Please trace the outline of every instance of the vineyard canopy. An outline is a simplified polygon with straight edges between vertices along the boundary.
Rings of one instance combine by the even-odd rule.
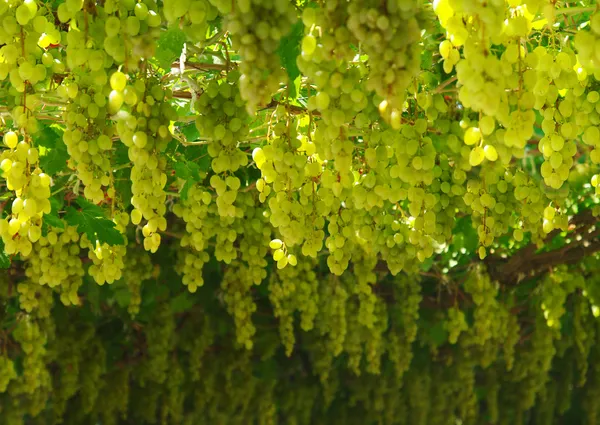
[[[180,425],[367,425],[600,424],[600,227],[600,9],[594,1],[523,0],[0,0],[0,425]]]

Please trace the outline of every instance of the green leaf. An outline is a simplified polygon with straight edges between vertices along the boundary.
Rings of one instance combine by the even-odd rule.
[[[279,56],[281,64],[285,69],[288,75],[290,82],[294,82],[300,75],[300,71],[297,64],[297,58],[301,50],[301,44],[304,30],[304,26],[301,20],[298,20],[292,27],[289,33],[281,39],[277,52]]]
[[[175,163],[174,166],[176,178],[177,177],[187,180],[192,179],[195,181],[201,181],[200,173],[200,169],[199,165],[191,161],[183,160]]]
[[[64,229],[64,223],[57,215],[50,213],[51,214],[46,214],[43,216],[43,220],[46,225],[51,226],[57,228]]]
[[[203,170],[197,162],[189,161],[182,157],[174,165],[175,172],[175,176],[186,181],[180,193],[182,200],[187,200],[187,195],[189,190],[194,183],[199,182],[203,180],[206,174],[204,168]]]
[[[428,336],[432,343],[436,346],[440,346],[447,341],[448,337],[448,333],[443,324],[443,322],[438,322],[428,327]]]
[[[66,228],[63,220],[59,218],[59,212],[62,208],[64,203],[62,198],[52,197],[50,198],[51,208],[51,213],[43,215],[42,224],[42,235],[45,236],[47,235],[49,227],[53,227],[62,229]]]
[[[467,254],[472,253],[477,249],[479,242],[478,236],[476,231],[473,227],[472,221],[469,216],[465,216],[460,218],[457,222],[453,231],[454,237],[456,241],[456,247],[459,251],[463,247]]]
[[[181,128],[181,131],[186,138],[186,140],[191,142],[197,140],[200,136],[200,134],[198,130],[196,125],[193,123],[185,126]]]
[[[180,28],[172,27],[161,34],[158,40],[155,56],[161,68],[168,70],[171,68],[171,64],[180,57],[186,40],[186,35]]]
[[[131,204],[132,191],[131,186],[131,181],[130,177],[131,173],[131,168],[124,168],[116,171],[115,174],[115,184],[114,184],[117,195],[121,201],[123,206],[127,209]]]
[[[171,312],[175,314],[184,312],[188,310],[195,304],[193,296],[187,291],[182,292],[170,300],[170,308]]]
[[[126,164],[130,162],[128,154],[128,147],[120,142],[115,151],[114,156],[115,166],[120,166]]]
[[[75,202],[80,206],[79,210],[72,207],[67,207],[67,213],[64,217],[67,223],[74,226],[78,226],[78,230],[85,233],[92,243],[96,241],[110,245],[124,245],[124,240],[123,236],[115,227],[115,223],[105,217],[104,210],[79,196]]]
[[[62,135],[63,131],[59,126],[48,126],[39,131],[34,138],[35,143],[40,147],[40,168],[46,173],[52,175],[67,169],[67,161],[69,157],[66,145],[64,144]]]
[[[6,269],[10,267],[11,263],[11,261],[7,254],[5,253],[4,248],[4,243],[2,239],[0,237],[0,269]]]
[[[119,307],[123,308],[127,308],[130,304],[131,300],[131,294],[127,287],[121,287],[114,291],[114,299],[119,306]]]

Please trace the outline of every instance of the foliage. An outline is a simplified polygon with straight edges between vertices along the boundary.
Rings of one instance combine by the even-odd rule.
[[[600,13],[594,1],[518,0],[106,0],[0,1],[0,316],[0,423],[5,424],[390,424],[597,424],[600,404],[600,243],[596,226],[600,200]]]

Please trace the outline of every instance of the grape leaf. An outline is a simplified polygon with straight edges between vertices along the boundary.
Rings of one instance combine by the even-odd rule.
[[[289,92],[290,98],[296,98],[297,92],[294,82],[300,75],[300,71],[297,64],[297,58],[301,50],[301,43],[303,36],[304,25],[301,20],[298,20],[292,27],[289,33],[281,39],[277,52],[279,56],[281,64],[285,69],[288,75],[290,83]]]
[[[63,208],[63,202],[62,198],[52,197],[50,199],[51,207],[51,211],[49,214],[45,214],[42,219],[42,236],[46,236],[50,227],[54,227],[58,228],[63,229],[65,228],[64,221],[60,219],[58,215],[58,211]]]
[[[131,168],[123,168],[115,171],[115,188],[118,196],[122,203],[125,208],[128,208],[131,204],[132,191],[131,186]]]
[[[50,175],[55,174],[64,170],[67,168],[67,160],[70,158],[62,136],[63,131],[57,126],[48,126],[41,129],[36,135],[34,139],[36,143],[40,148],[40,166],[43,171]]]
[[[74,226],[78,226],[78,230],[84,232],[87,236],[89,240],[93,242],[97,240],[101,243],[106,243],[109,245],[124,245],[124,239],[122,235],[115,227],[115,223],[105,217],[103,209],[87,201],[84,198],[80,197],[75,201],[81,209],[76,209],[73,207],[68,207],[65,219],[67,223]]]
[[[185,33],[180,28],[172,27],[160,35],[157,43],[157,47],[155,57],[162,69],[170,70],[172,63],[179,58],[182,52],[186,39]]]
[[[2,239],[0,237],[0,269],[6,269],[10,267],[11,263],[11,261],[7,254],[5,253],[4,248],[4,243]]]
[[[190,309],[195,303],[193,296],[187,290],[180,293],[176,297],[171,298],[170,303],[170,308],[172,313],[175,314],[184,312]]]
[[[197,127],[194,123],[187,125],[183,127],[181,127],[181,131],[184,135],[185,136],[187,141],[192,142],[197,140],[200,136],[200,134]]]
[[[174,164],[175,176],[182,179],[186,181],[180,193],[182,200],[187,200],[189,188],[195,183],[204,180],[206,170],[202,169],[198,163],[180,158],[180,160]]]
[[[47,226],[51,226],[57,228],[64,229],[64,222],[56,215],[52,213],[48,214],[43,215],[43,221]]]
[[[478,236],[476,231],[473,226],[471,218],[467,216],[462,217],[456,222],[455,227],[453,232],[454,236],[457,240],[456,248],[459,250],[464,249],[466,254],[474,253],[478,246],[479,242]]]

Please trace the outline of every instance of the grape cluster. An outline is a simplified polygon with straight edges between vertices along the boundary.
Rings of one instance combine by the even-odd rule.
[[[83,412],[91,412],[96,405],[101,389],[100,383],[103,382],[103,378],[106,371],[106,350],[100,341],[95,340],[83,348],[80,375],[80,388],[81,404]]]
[[[315,319],[315,328],[319,334],[324,340],[327,352],[336,357],[342,353],[347,333],[347,325],[346,306],[349,295],[344,280],[337,276],[332,275],[327,282],[319,285],[318,309],[319,313]]]
[[[144,328],[144,333],[146,344],[146,359],[141,363],[140,378],[142,385],[154,383],[160,384],[166,382],[169,365],[168,358],[174,336],[175,326],[174,318],[169,309],[168,303],[164,303],[156,308],[155,312],[150,321]]]
[[[112,134],[114,128],[106,125],[107,119],[107,99],[103,92],[103,86],[86,89],[80,88],[76,82],[68,85],[61,85],[57,90],[58,94],[63,98],[71,100],[64,112],[64,116],[67,127],[63,134],[63,138],[69,154],[71,167],[75,169],[79,178],[85,186],[83,193],[85,197],[94,203],[98,203],[105,199],[105,188],[110,185],[112,176],[110,155],[113,148]],[[114,193],[110,194],[114,197]]]
[[[166,231],[165,206],[166,194],[164,188],[167,182],[166,167],[166,158],[161,154],[165,149],[172,136],[168,128],[170,120],[176,120],[176,113],[169,101],[170,93],[163,91],[157,80],[150,79],[146,81],[139,79],[132,85],[127,85],[127,76],[118,71],[111,75],[110,82],[112,90],[109,97],[109,109],[118,114],[117,131],[121,140],[128,148],[129,157],[133,164],[131,171],[132,193],[131,203],[134,207],[131,213],[131,220],[134,225],[138,225],[144,220],[142,231],[144,238],[144,247],[147,251],[156,252],[161,242],[159,231]],[[124,103],[131,108],[131,112],[121,109]]]
[[[240,92],[242,97],[246,102],[248,112],[254,113],[258,107],[269,103],[273,94],[278,91],[279,85],[285,81],[285,72],[281,67],[277,52],[282,37],[286,36],[296,19],[296,12],[294,6],[286,0],[248,0],[231,2],[227,0],[210,0],[226,18],[226,27],[230,34],[233,46],[239,53],[242,58],[240,66]]]
[[[132,71],[138,69],[142,60],[150,58],[154,56],[162,22],[161,14],[156,0],[149,0],[141,2],[130,1],[118,2],[107,2],[104,6],[104,17],[98,22],[104,25],[105,36],[102,43],[105,51],[116,63],[124,65],[126,70]]]
[[[256,183],[261,202],[267,203],[269,211],[269,221],[282,237],[272,241],[273,257],[279,269],[289,264],[294,265],[297,261],[295,255],[288,250],[302,243],[302,253],[314,257],[322,244],[324,220],[318,218],[315,202],[315,185],[313,179],[319,175],[321,167],[317,160],[309,161],[309,156],[313,153],[305,149],[311,149],[308,140],[303,141],[297,136],[295,123],[291,121],[284,121],[287,112],[280,105],[274,115],[280,119],[273,129],[273,137],[268,145],[254,149],[252,156],[255,163],[261,172],[261,178]],[[304,208],[312,208],[312,214],[308,217]]]
[[[128,312],[132,317],[138,314],[142,300],[141,295],[141,288],[143,281],[151,278],[153,274],[153,265],[149,254],[143,251],[137,250],[134,245],[131,245],[124,259],[123,277],[122,278],[126,285],[129,291],[130,297],[128,308]]]
[[[578,288],[582,286],[583,282],[581,278],[577,278],[567,271],[565,267],[561,267],[556,269],[545,277],[539,287],[541,302],[541,307],[548,326],[555,329],[561,329],[561,318],[566,311],[564,306],[567,296]]]
[[[274,310],[274,316],[279,319],[279,333],[287,355],[291,355],[295,343],[294,324],[294,315],[296,311],[300,312],[300,326],[303,331],[307,332],[313,329],[315,318],[318,312],[318,290],[319,284],[316,273],[314,272],[315,260],[309,257],[304,257],[296,267],[287,267],[277,273],[272,273],[269,280],[269,297]]]
[[[39,168],[39,150],[33,146],[28,134],[19,142],[19,136],[14,131],[8,131],[3,136],[4,145],[10,148],[0,153],[0,168],[6,181],[6,187],[15,194],[11,207],[11,214],[7,217],[0,220],[0,235],[4,243],[6,254],[12,254],[19,253],[26,257],[31,253],[32,245],[42,236],[41,221],[43,215],[51,212],[51,206],[49,201],[52,179]]]
[[[247,266],[238,261],[233,261],[226,270],[221,283],[221,288],[223,292],[223,299],[228,311],[233,317],[236,330],[236,339],[238,344],[250,351],[253,346],[253,337],[256,332],[256,329],[252,321],[252,314],[256,311],[257,307],[253,299],[251,290],[254,285],[253,281],[249,276],[249,270]]]
[[[473,314],[474,323],[470,330],[468,337],[469,342],[483,346],[488,340],[501,338],[506,330],[502,318],[502,305],[497,301],[498,289],[497,283],[491,281],[489,275],[480,268],[471,272],[464,283],[464,290],[471,296],[476,307]]]
[[[414,78],[420,69],[420,60],[421,50],[420,46],[421,30],[417,15],[419,11],[420,2],[415,0],[398,3],[388,2],[385,8],[380,7],[377,3],[370,0],[356,0],[348,4],[348,16],[347,26],[369,58],[369,73],[366,86],[369,91],[374,91],[383,99],[379,105],[379,109],[385,119],[390,122],[392,126],[398,126],[408,86],[412,83]]]
[[[213,158],[211,162],[212,170],[217,174],[228,172],[235,172],[248,164],[248,156],[238,148],[238,143],[246,141],[249,131],[249,117],[245,109],[245,104],[241,97],[236,81],[239,75],[235,70],[227,74],[227,79],[220,81],[214,80],[210,81],[204,92],[199,97],[195,105],[195,109],[198,114],[195,121],[197,128],[201,135],[209,140],[208,147],[208,153]]]
[[[23,369],[20,378],[20,384],[26,393],[32,394],[40,387],[44,385],[49,377],[45,362],[47,335],[37,321],[29,316],[25,316],[22,320],[18,322],[13,334],[15,341],[19,343],[24,354],[22,366]]]
[[[54,228],[49,231],[47,235],[40,237],[33,247],[33,254],[29,259],[26,270],[26,276],[33,282],[55,288],[60,292],[60,301],[66,305],[79,305],[79,297],[77,292],[82,283],[82,279],[85,273],[80,255],[81,250],[79,244],[80,238],[76,227],[69,226],[65,230]]]
[[[444,326],[448,333],[448,339],[451,344],[456,344],[461,333],[467,331],[469,328],[467,323],[465,319],[465,313],[455,306],[447,310],[448,317],[444,324]]]
[[[589,24],[590,31],[578,31],[574,39],[574,45],[577,51],[577,55],[579,62],[593,73],[597,73],[600,68],[600,57],[595,47],[598,44],[600,36],[600,14],[595,13],[590,17]]]
[[[182,199],[181,202],[174,204],[173,209],[174,214],[182,218],[186,224],[186,232],[180,242],[181,249],[179,261],[180,272],[183,276],[182,281],[190,292],[195,292],[198,287],[204,284],[202,274],[202,270],[205,263],[209,261],[209,256],[206,250],[208,245],[208,241],[212,236],[210,223],[209,206],[213,202],[211,193],[207,191],[200,186],[194,185],[187,191],[187,199]]]
[[[54,18],[49,10],[43,7],[39,7],[35,0],[9,2],[0,11],[0,19],[3,24],[0,39],[3,60],[0,64],[0,80],[4,80],[8,77],[11,85],[10,96],[14,98],[13,118],[20,129],[26,129],[30,134],[34,134],[38,128],[37,118],[28,109],[36,104],[35,97],[32,93],[35,89],[44,87],[53,70],[60,71],[65,70],[61,66],[53,67],[53,61],[49,60],[50,54],[44,55],[43,49],[47,49],[50,44],[60,43],[61,37],[60,30],[55,26]]]
[[[52,289],[46,286],[42,286],[37,282],[28,279],[22,281],[17,284],[17,290],[19,294],[19,306],[28,313],[41,318],[46,318],[50,316],[51,310],[53,303]]]
[[[209,27],[209,22],[214,21],[218,15],[217,9],[211,4],[209,0],[187,0],[183,1],[167,0],[163,5],[163,12],[169,24],[184,22],[183,29],[188,39],[194,42],[204,41],[206,32]],[[135,15],[144,14],[143,3],[138,3],[134,9]]]
[[[127,251],[126,245],[117,245],[111,246],[106,243],[101,243],[97,241],[94,245],[85,234],[81,237],[81,247],[88,247],[88,256],[93,263],[88,270],[88,274],[100,285],[106,283],[110,284],[121,279],[123,270],[125,266],[124,263]],[[125,213],[117,213],[114,220],[116,229],[124,233],[129,221],[129,214]]]
[[[17,379],[17,373],[15,369],[13,361],[9,358],[5,356],[1,356],[0,359],[0,393],[5,393],[11,380]]]

